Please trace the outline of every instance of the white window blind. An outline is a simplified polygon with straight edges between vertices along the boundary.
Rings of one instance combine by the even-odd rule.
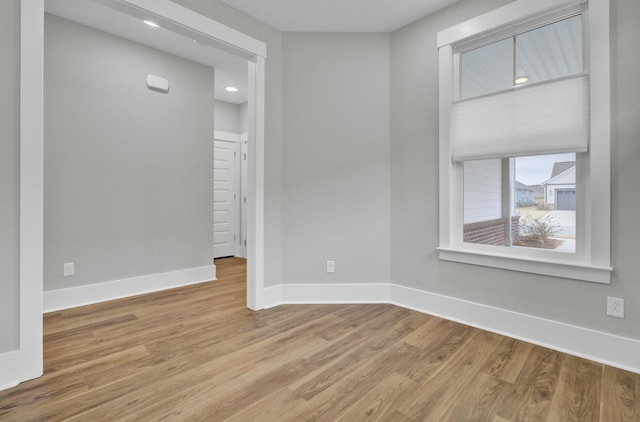
[[[504,92],[456,102],[451,106],[450,137],[452,157],[454,161],[509,157],[570,152],[587,152],[589,142],[589,82],[587,74],[556,80],[529,86],[521,86]]]

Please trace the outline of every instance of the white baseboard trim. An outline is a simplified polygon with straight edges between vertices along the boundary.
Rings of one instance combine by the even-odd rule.
[[[390,296],[390,284],[386,283],[354,283],[350,284],[282,284],[265,288],[265,308],[269,308],[283,304],[326,304],[349,303],[388,303]]]
[[[43,368],[42,364],[32,366],[28,363],[34,361],[33,357],[29,355],[31,351],[22,349],[20,350],[14,350],[0,353],[0,391],[14,387],[23,382],[40,377],[43,373]],[[39,359],[42,359],[40,355]]]
[[[282,285],[283,299],[284,303],[293,304],[303,303],[310,304],[365,303],[388,303],[390,295],[390,285],[387,283],[353,283],[351,284],[290,284]]]
[[[43,309],[45,313],[87,305],[136,295],[215,280],[216,276],[216,268],[214,264],[206,266],[148,275],[62,289],[45,291],[43,297]]]
[[[281,284],[276,286],[266,287],[263,290],[263,296],[265,305],[263,309],[267,309],[284,304],[283,297],[283,286],[285,286]]]
[[[14,382],[7,384],[0,385],[0,392],[4,390],[6,390],[15,387],[20,383],[16,381],[17,382]]]
[[[20,371],[21,367],[21,355],[19,351],[15,350],[16,351],[10,351],[0,354],[0,391],[2,391],[16,386],[23,381]]]
[[[393,284],[366,284],[280,284],[265,289],[265,302],[268,308],[282,304],[389,303],[496,333],[633,372],[640,373],[640,341],[633,339],[516,312],[482,304]]]
[[[236,251],[234,256],[237,257],[246,258],[246,246],[236,245]]]
[[[512,311],[455,298],[391,284],[391,303],[401,306],[521,340],[566,353],[637,373],[640,373],[640,341],[633,339]]]

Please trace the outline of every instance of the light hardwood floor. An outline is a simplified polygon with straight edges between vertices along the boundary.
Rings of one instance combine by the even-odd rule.
[[[287,305],[255,313],[245,308],[244,260],[232,258],[217,261],[218,281],[48,314],[44,317],[45,376],[0,393],[0,420],[146,421],[167,420],[192,421],[357,421],[361,420],[402,421],[640,421],[640,376],[509,338],[390,305]]]

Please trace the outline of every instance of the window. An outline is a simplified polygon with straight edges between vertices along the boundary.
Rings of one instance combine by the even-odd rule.
[[[576,253],[576,198],[578,190],[576,182],[576,153],[522,157],[511,157],[504,159],[469,160],[463,162],[463,239],[465,243],[511,247],[530,248],[563,253]]]
[[[481,46],[460,53],[461,93],[459,98],[463,99],[493,93],[519,86],[540,82],[581,73],[585,70],[583,62],[583,48],[582,13],[567,18]]]
[[[605,283],[610,283],[610,217],[608,0],[573,1],[541,0],[520,0],[441,32],[438,36],[440,67],[440,259]]]

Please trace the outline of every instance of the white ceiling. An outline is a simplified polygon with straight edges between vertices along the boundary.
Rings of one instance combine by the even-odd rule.
[[[99,3],[93,0],[46,0],[45,5],[45,12],[115,35],[209,66],[215,67],[215,87],[213,95],[216,99],[237,104],[247,102],[248,65],[247,60],[206,44],[208,40],[200,38],[195,44],[191,37],[161,28],[153,28],[143,23],[141,19],[132,16]],[[235,86],[240,90],[235,93],[227,93],[224,88],[230,85]]]
[[[459,0],[222,0],[223,2],[248,14],[282,31],[323,32],[391,32],[454,3]]]
[[[329,32],[390,32],[454,3],[459,0],[221,0],[226,3],[282,31]],[[206,39],[198,39],[194,44],[193,39],[199,36],[181,34],[162,28],[152,28],[144,24],[141,19],[107,6],[105,0],[46,0],[45,12],[64,18],[200,63],[216,67],[214,97],[219,100],[240,104],[247,101],[248,68],[247,60],[208,45]],[[238,93],[227,93],[224,88],[230,85],[240,88]]]

